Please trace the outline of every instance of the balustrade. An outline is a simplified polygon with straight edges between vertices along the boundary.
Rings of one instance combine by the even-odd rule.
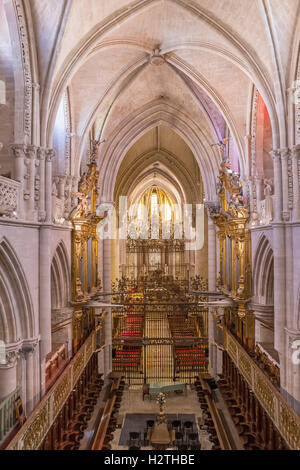
[[[76,386],[86,366],[93,355],[95,350],[95,332],[92,332],[90,335],[47,394],[29,417],[20,430],[8,445],[6,450],[35,450],[40,447],[46,436],[65,404],[67,401],[70,413],[68,418],[71,418],[75,411],[75,392]],[[47,444],[47,448],[52,448],[51,444]],[[51,438],[53,444],[53,436]]]
[[[19,192],[20,188],[20,183],[18,182],[2,176],[0,176],[0,216],[5,216],[11,218],[18,218],[19,214],[19,200],[20,196]]]
[[[249,393],[255,394],[255,412],[253,405],[253,395],[251,399],[250,413],[255,422],[255,429],[256,433],[264,443],[268,442],[269,435],[266,429],[269,426],[268,421],[276,428],[289,447],[294,450],[300,450],[300,418],[292,408],[287,403],[268,377],[251,358],[230,332],[224,326],[224,338],[225,360],[224,373],[230,383],[239,390],[240,397],[245,406],[246,402],[245,389],[240,395],[241,387],[237,386],[238,380],[235,376],[236,367],[239,375],[243,376],[244,386],[250,389]],[[284,443],[277,443],[276,447],[284,448]]]
[[[14,403],[20,394],[19,387],[16,390],[3,400],[0,403],[0,446],[5,440],[17,425],[18,423],[16,415],[14,408]]]

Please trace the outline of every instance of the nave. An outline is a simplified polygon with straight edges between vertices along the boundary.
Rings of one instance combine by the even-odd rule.
[[[216,382],[208,377],[195,377],[195,382],[187,387],[185,394],[176,392],[168,393],[166,414],[170,429],[174,430],[174,440],[165,450],[193,450],[287,450],[286,445],[260,406],[229,358],[225,356],[226,367],[225,375]],[[151,450],[152,446],[148,439],[148,431],[154,426],[157,412],[156,396],[144,395],[142,386],[126,386],[123,376],[104,380],[93,373],[90,377],[84,376],[80,382],[79,388],[75,389],[73,395],[49,432],[41,447],[42,450]],[[92,359],[87,371],[91,371]]]
[[[73,450],[130,448],[224,450],[300,450],[300,0],[0,0],[0,450]]]

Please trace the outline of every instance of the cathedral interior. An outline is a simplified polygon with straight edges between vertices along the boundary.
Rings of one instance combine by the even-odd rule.
[[[185,451],[210,450],[300,450],[300,0],[0,0],[0,450],[172,450]]]

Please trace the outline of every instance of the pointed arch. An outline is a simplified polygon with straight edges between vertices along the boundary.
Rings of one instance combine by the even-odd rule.
[[[24,339],[28,339],[34,337],[34,319],[32,302],[25,274],[15,252],[7,240],[4,237],[0,243],[0,338],[6,343],[14,343]]]
[[[273,250],[271,246],[269,241],[263,233],[258,243],[256,253],[254,258],[253,281],[254,291],[254,295],[259,302],[259,303],[267,305],[274,305],[274,259]]]
[[[144,134],[151,129],[159,125],[164,125],[174,130],[186,143],[194,155],[200,169],[206,194],[208,200],[214,200],[216,192],[215,185],[219,167],[219,155],[213,151],[209,144],[209,140],[197,123],[191,120],[185,113],[169,104],[162,99],[158,99],[148,104],[130,115],[113,131],[113,135],[108,140],[108,144],[104,143],[103,148],[103,153],[99,162],[100,166],[100,173],[103,183],[101,187],[102,192],[101,196],[103,201],[112,201],[114,196],[114,190],[116,179],[122,160],[131,146]]]
[[[51,268],[51,308],[56,309],[63,308],[68,306],[68,302],[70,298],[70,281],[71,283],[68,257],[66,248],[63,242],[64,241],[60,241],[55,251],[54,255],[52,259]]]

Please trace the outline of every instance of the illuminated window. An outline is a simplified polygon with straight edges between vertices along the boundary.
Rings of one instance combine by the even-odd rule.
[[[165,203],[164,208],[164,220],[166,221],[170,221],[172,217],[172,213],[170,205],[167,203]]]
[[[156,192],[153,192],[151,196],[151,215],[158,214],[158,197]]]
[[[141,220],[143,219],[143,207],[141,202],[138,206],[138,219]]]

